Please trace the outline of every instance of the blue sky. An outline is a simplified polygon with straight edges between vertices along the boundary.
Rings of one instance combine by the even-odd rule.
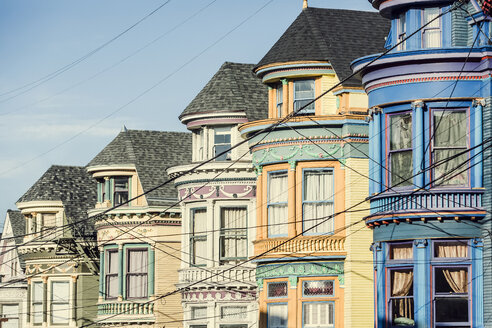
[[[2,0],[0,6],[0,132],[0,225],[7,209],[15,209],[15,202],[52,164],[65,165],[85,165],[117,135],[124,124],[130,129],[185,131],[178,119],[180,113],[213,75],[224,61],[257,63],[301,11],[302,0],[214,0],[172,0],[154,14],[118,39],[70,69],[48,81],[4,94],[42,78],[73,62],[113,38],[166,1],[93,0],[77,1],[55,0]],[[309,6],[314,7],[372,10],[368,0],[309,0]],[[265,4],[269,4],[238,28],[214,45],[218,40]],[[162,80],[161,84],[134,101],[135,97]],[[178,28],[172,29],[202,8],[206,8]]]

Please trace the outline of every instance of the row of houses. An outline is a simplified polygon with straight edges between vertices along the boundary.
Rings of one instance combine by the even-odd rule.
[[[258,64],[224,63],[178,118],[190,132],[140,131],[125,128],[84,167],[53,166],[17,201],[17,210],[8,210],[0,243],[0,301],[1,327],[221,327],[225,328],[338,327],[490,327],[491,296],[490,209],[489,139],[490,119],[489,17],[482,13],[479,2],[372,0],[372,4],[381,13],[313,8],[304,3],[302,12]],[[394,48],[388,55],[371,63],[384,49]]]

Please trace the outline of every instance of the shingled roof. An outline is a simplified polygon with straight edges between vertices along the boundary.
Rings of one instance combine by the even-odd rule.
[[[269,64],[299,61],[329,61],[333,67],[339,79],[343,80],[352,74],[350,63],[357,58],[384,51],[385,38],[388,34],[390,29],[390,21],[381,17],[379,13],[371,12],[335,9],[313,8],[305,8],[257,65],[256,69]],[[353,77],[342,84],[346,86],[361,86],[360,77]]]
[[[42,201],[62,201],[65,211],[66,216],[70,222],[82,220],[87,218],[87,211],[94,206],[97,200],[97,190],[96,183],[87,172],[85,167],[73,166],[66,166],[52,165],[40,178],[17,202]],[[88,237],[94,235],[94,222],[90,219],[77,224],[76,228],[73,232],[73,236],[81,236]]]
[[[19,245],[23,243],[23,237],[25,233],[25,219],[21,212],[17,210],[12,210],[8,209],[7,212],[12,229],[13,236],[17,245]]]
[[[88,167],[96,166],[125,165],[134,164],[144,191],[147,191],[167,180],[168,176],[166,171],[169,167],[191,163],[192,143],[191,133],[179,132],[170,132],[139,130],[125,130],[119,133],[117,137],[111,141],[88,165]],[[163,200],[177,200],[177,192],[172,182],[146,195],[149,205],[162,205]]]
[[[248,64],[225,62],[211,79],[186,108],[179,117],[198,113],[221,112],[227,112],[236,111],[245,113],[249,121],[253,121],[263,119],[268,116],[268,94],[267,87],[257,78],[253,72],[254,64]]]

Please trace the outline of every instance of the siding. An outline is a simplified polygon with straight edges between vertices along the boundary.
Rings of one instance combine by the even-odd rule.
[[[320,99],[321,103],[321,115],[335,115],[337,111],[336,106],[336,95],[335,97],[331,91],[330,93]],[[325,75],[320,78],[321,88],[320,92],[324,92],[332,87],[339,82],[338,78],[334,75]]]
[[[456,10],[452,12],[452,28],[451,34],[452,40],[452,47],[463,47],[467,46],[468,35],[469,31],[469,26],[465,19],[465,12],[461,10]]]

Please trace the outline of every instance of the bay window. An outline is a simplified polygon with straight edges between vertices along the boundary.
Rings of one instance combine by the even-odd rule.
[[[310,229],[306,234],[324,234],[333,232],[333,226],[334,218],[332,217],[334,212],[334,185],[333,170],[329,169],[305,169],[303,172],[303,227],[303,231]]]
[[[220,230],[220,262],[223,263],[245,259],[247,258],[247,238],[246,221],[247,211],[245,207],[225,207],[220,210],[221,215],[220,220],[221,225]]]
[[[413,185],[412,177],[413,175],[412,140],[412,116],[409,112],[399,114],[389,115],[390,134],[389,147],[389,160],[391,180],[391,186],[395,187],[408,186]]]
[[[294,110],[295,112],[315,99],[315,80],[299,80],[294,82]],[[313,102],[300,111],[298,114],[309,114],[311,115],[315,113],[315,103]]]
[[[114,299],[118,297],[118,269],[119,265],[118,258],[118,253],[117,249],[114,249],[106,251],[106,255],[105,286],[105,299]]]
[[[391,322],[393,326],[414,326],[414,310],[413,287],[413,269],[409,268],[399,268],[390,270],[390,283],[389,306],[391,317]]]
[[[287,303],[271,303],[267,305],[267,318],[268,328],[287,328],[288,322],[288,308]]]
[[[267,203],[268,221],[268,237],[288,236],[288,174],[286,170],[281,171],[276,171],[268,173]]]
[[[7,321],[2,323],[1,327],[4,328],[19,328],[19,322],[20,324],[19,317],[19,305],[17,304],[3,304],[1,307],[1,314],[2,318],[4,318],[8,319]]]
[[[457,185],[464,186],[468,185],[468,175],[467,168],[468,154],[466,151],[468,147],[468,135],[466,111],[462,110],[458,110],[454,111],[450,110],[435,110],[433,113],[433,155],[434,167],[433,172],[434,184],[443,186],[450,185]]]
[[[217,161],[222,161],[231,160],[231,127],[214,127],[214,156],[222,154],[214,159]]]
[[[148,295],[147,291],[148,289],[148,254],[147,249],[127,249],[126,284],[126,299],[137,298],[146,298]]]
[[[334,327],[334,302],[303,302],[302,307],[302,313],[303,327],[306,328]]]
[[[423,48],[437,48],[441,47],[441,25],[440,18],[435,19],[440,13],[440,8],[426,8],[422,11],[423,13],[422,26],[424,26],[422,30],[422,40]],[[432,22],[426,26],[429,22]],[[431,20],[436,19],[433,21]]]
[[[277,117],[282,117],[283,113],[283,84],[280,84],[276,86],[276,103]]]
[[[50,309],[51,323],[54,324],[65,324],[65,325],[69,323],[70,313],[69,301],[70,299],[70,287],[68,281],[53,281],[51,284],[51,298]]]
[[[190,244],[190,264],[197,266],[202,266],[206,265],[207,253],[207,213],[206,209],[192,209],[191,211]]]
[[[31,298],[32,310],[32,320],[33,324],[37,325],[41,325],[43,322],[43,304],[44,286],[43,282],[33,282],[32,285],[32,294]]]

